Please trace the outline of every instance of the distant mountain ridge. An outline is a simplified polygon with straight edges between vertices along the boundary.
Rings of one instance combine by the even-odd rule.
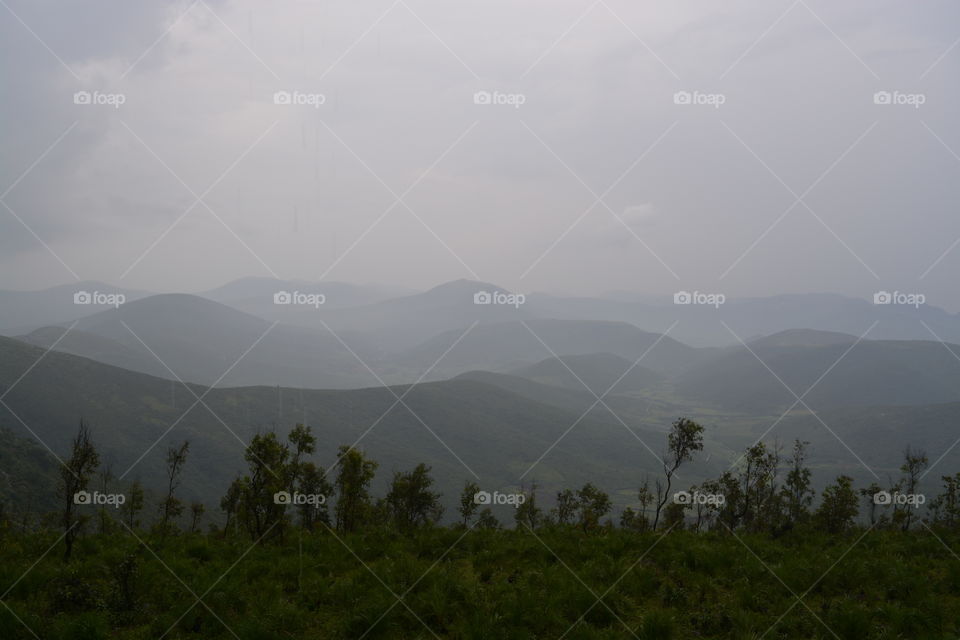
[[[745,412],[772,412],[789,407],[796,400],[795,393],[814,409],[882,405],[922,405],[960,401],[960,345],[946,345],[932,341],[905,341],[869,340],[841,334],[809,331],[791,331],[754,341],[746,347],[732,347],[679,377],[676,390],[684,397],[713,403],[726,409]]]
[[[162,294],[138,300],[80,319],[56,349],[96,359],[117,366],[126,366],[141,372],[171,378],[175,376],[194,383],[227,386],[264,384],[316,388],[344,388],[376,384],[376,379],[338,339],[326,331],[273,323],[210,300],[186,294]],[[39,346],[50,347],[58,337],[55,330],[46,329],[29,335],[26,340]],[[362,341],[351,335],[351,348],[365,354]]]

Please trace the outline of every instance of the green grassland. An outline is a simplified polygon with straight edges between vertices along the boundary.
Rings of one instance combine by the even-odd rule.
[[[7,529],[0,538],[0,637],[12,640],[40,637],[45,639],[268,638],[633,638],[667,640],[671,638],[956,638],[960,630],[960,561],[951,549],[960,549],[960,536],[925,531],[901,532],[860,529],[834,537],[808,531],[775,539],[765,535],[679,532],[637,533],[613,529],[587,535],[573,527],[547,527],[537,530],[470,530],[455,528],[428,528],[405,534],[378,528],[352,534],[289,531],[282,541],[264,544],[218,533],[159,536],[123,530],[81,537],[69,564],[61,560],[56,533],[22,535]]]

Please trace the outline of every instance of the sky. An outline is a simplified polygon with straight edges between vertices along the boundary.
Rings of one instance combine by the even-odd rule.
[[[424,288],[457,278],[475,278],[516,290],[587,294],[622,290],[662,295],[679,289],[722,292],[729,297],[829,291],[868,299],[877,290],[922,292],[929,304],[959,311],[960,203],[960,7],[954,2],[822,1],[639,2],[622,0],[553,0],[461,2],[414,0],[244,2],[204,0],[177,2],[0,0],[0,139],[0,289],[34,289],[86,279],[156,291],[200,291],[243,276],[378,283]]]

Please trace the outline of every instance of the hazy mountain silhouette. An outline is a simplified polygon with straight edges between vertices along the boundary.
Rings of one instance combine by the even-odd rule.
[[[709,402],[728,409],[745,412],[767,412],[788,408],[796,399],[777,378],[800,396],[816,383],[803,400],[814,409],[850,406],[885,405],[919,405],[960,400],[960,346],[927,341],[862,340],[854,346],[856,337],[833,333],[804,331],[779,334],[752,342],[748,347],[734,347],[682,375],[678,381],[677,390],[687,398]]]

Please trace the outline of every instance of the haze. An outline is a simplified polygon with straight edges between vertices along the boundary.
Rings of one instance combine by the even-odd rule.
[[[721,291],[732,297],[816,291],[866,298],[879,289],[923,292],[930,304],[956,311],[960,304],[952,276],[958,266],[960,143],[957,121],[960,10],[953,3],[823,2],[630,3],[617,0],[458,4],[417,0],[368,2],[174,2],[148,6],[114,2],[61,3],[8,0],[0,8],[4,112],[0,130],[7,148],[0,164],[0,288],[34,289],[72,281],[97,280],[154,291],[201,291],[241,276],[368,282],[422,289],[459,277],[489,281],[514,290],[581,294],[623,290],[661,295],[683,290]],[[122,104],[74,104],[74,93],[123,95]],[[301,105],[275,104],[275,92],[301,93]],[[687,92],[708,104],[675,104],[676,92]],[[899,95],[904,104],[876,104],[875,93]],[[508,104],[475,104],[481,90]]]

